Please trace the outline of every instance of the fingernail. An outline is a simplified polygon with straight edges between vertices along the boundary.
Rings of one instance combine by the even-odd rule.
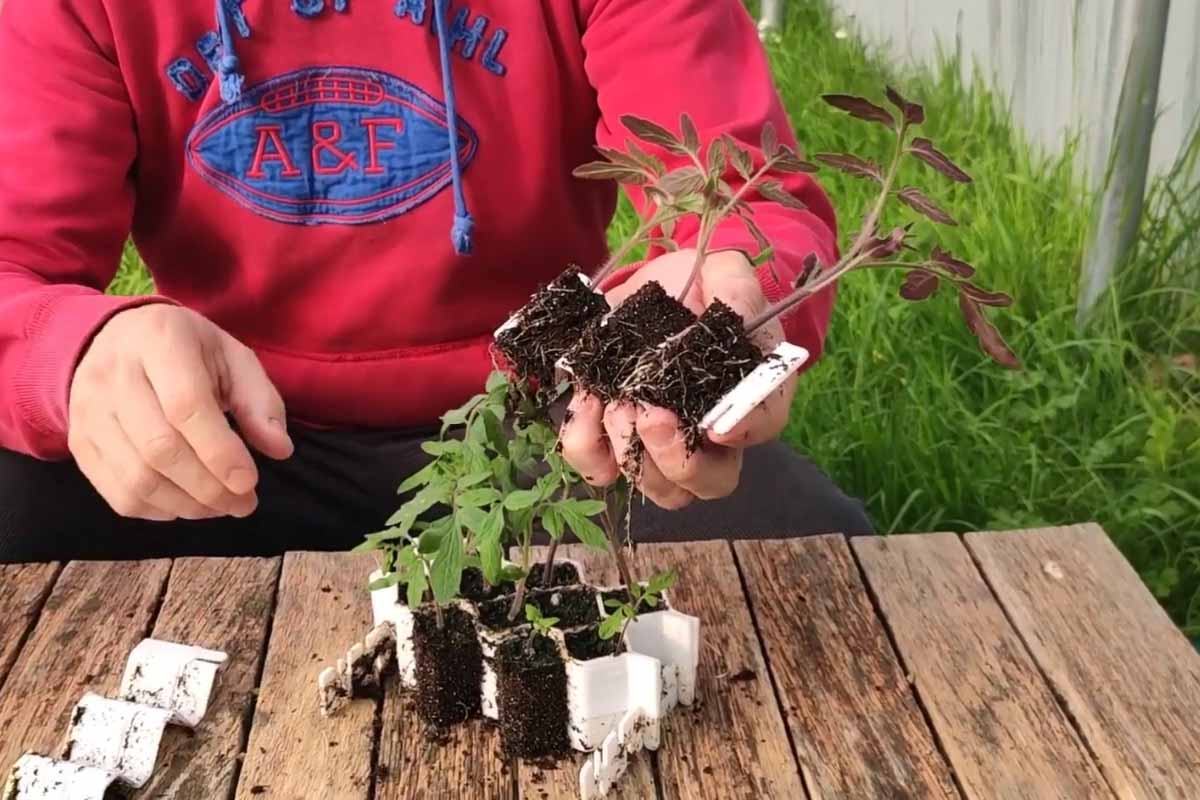
[[[665,425],[656,425],[648,428],[640,434],[645,444],[649,447],[657,449],[664,448],[672,444],[675,438],[675,428]]]
[[[286,421],[284,419],[275,417],[269,417],[267,421],[269,424],[278,428],[282,431],[286,433],[287,429]]]

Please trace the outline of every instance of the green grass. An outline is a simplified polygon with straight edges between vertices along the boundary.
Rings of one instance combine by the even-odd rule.
[[[885,81],[897,81],[903,92],[927,105],[925,132],[976,178],[972,186],[954,187],[929,171],[914,167],[906,179],[930,189],[964,224],[936,232],[942,244],[977,266],[984,281],[1015,296],[1015,308],[992,315],[1026,364],[1023,372],[1000,371],[979,355],[950,295],[914,305],[895,301],[899,277],[882,273],[853,274],[843,283],[826,356],[802,381],[786,439],[820,463],[845,489],[863,497],[884,532],[1020,528],[1094,520],[1102,524],[1178,622],[1195,636],[1200,630],[1200,387],[1195,373],[1172,367],[1169,355],[1196,351],[1200,335],[1200,301],[1183,283],[1200,255],[1198,191],[1161,185],[1124,293],[1112,296],[1087,336],[1073,326],[1078,270],[1093,201],[1081,191],[1070,166],[1070,154],[1050,159],[1036,157],[997,98],[981,85],[962,86],[956,65],[898,75],[852,38],[839,41],[825,9],[812,2],[793,4],[789,27],[770,49],[776,80],[807,152],[835,151],[883,157],[886,132],[832,112],[817,98],[821,92],[849,92],[881,97]],[[846,230],[862,218],[873,187],[847,177],[823,176]]]
[[[827,91],[881,95],[885,81],[895,80],[906,94],[925,103],[930,118],[924,132],[974,174],[973,186],[954,187],[928,170],[914,167],[905,180],[924,186],[962,221],[961,227],[936,231],[942,244],[977,266],[985,282],[1014,295],[1016,305],[993,316],[1026,364],[1023,372],[1005,372],[982,358],[949,295],[916,305],[897,301],[898,277],[884,273],[856,273],[843,283],[825,358],[803,378],[786,438],[827,470],[846,490],[864,498],[883,532],[1020,528],[1094,520],[1102,524],[1180,625],[1191,635],[1200,634],[1200,382],[1195,373],[1172,365],[1171,356],[1200,350],[1200,309],[1194,280],[1200,255],[1200,190],[1177,181],[1155,188],[1155,206],[1122,294],[1109,297],[1093,330],[1081,336],[1074,327],[1074,302],[1092,202],[1073,175],[1070,153],[1052,159],[1035,156],[998,100],[982,85],[962,86],[955,65],[900,75],[854,40],[836,38],[830,18],[818,1],[795,1],[786,32],[769,48],[778,84],[806,152],[847,152],[882,158],[886,142],[884,130],[834,113],[817,98]],[[872,187],[832,173],[821,178],[838,208],[844,234],[862,218]],[[148,292],[150,282],[130,251],[115,285],[123,292]],[[624,202],[613,233],[628,230],[630,209]],[[915,231],[927,240],[933,228],[919,223]]]

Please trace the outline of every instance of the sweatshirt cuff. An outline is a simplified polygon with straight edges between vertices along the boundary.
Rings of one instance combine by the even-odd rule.
[[[34,454],[45,459],[67,456],[68,400],[71,383],[76,366],[94,336],[105,323],[119,312],[154,303],[175,304],[170,299],[160,296],[116,297],[83,290],[79,293],[61,294],[56,292],[35,311],[26,330],[29,347],[27,359],[14,382],[16,405],[35,437]]]

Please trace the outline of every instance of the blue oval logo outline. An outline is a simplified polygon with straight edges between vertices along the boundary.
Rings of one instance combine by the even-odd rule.
[[[450,185],[451,175],[445,106],[412,84],[388,73],[353,67],[309,67],[278,76],[245,91],[238,102],[219,106],[196,123],[185,144],[189,164],[207,182],[256,214],[290,224],[370,224],[410,212]],[[478,137],[471,125],[458,116],[459,162],[465,171],[478,150]]]

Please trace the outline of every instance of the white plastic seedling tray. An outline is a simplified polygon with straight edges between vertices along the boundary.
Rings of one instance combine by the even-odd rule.
[[[228,657],[222,652],[148,638],[137,645],[129,656],[121,683],[120,699],[110,699],[88,692],[78,703],[72,715],[65,761],[27,752],[15,765],[0,796],[4,800],[102,800],[113,782],[140,789],[152,776],[164,732],[169,723],[195,728],[206,713],[217,672]]]
[[[664,595],[664,609],[639,615],[627,628],[624,653],[582,661],[567,657],[562,631],[556,629],[554,633],[563,652],[567,682],[569,740],[573,749],[593,753],[580,776],[581,795],[587,799],[604,797],[626,769],[629,754],[641,748],[657,749],[661,736],[661,719],[678,704],[691,705],[694,700],[700,639],[700,619],[671,609],[668,596]],[[371,591],[371,601],[376,627],[362,644],[353,644],[346,658],[318,675],[322,712],[329,715],[356,695],[350,683],[350,666],[356,659],[371,656],[383,630],[394,626],[396,664],[405,687],[416,687],[412,636],[412,612],[401,600],[398,585]],[[497,644],[509,633],[491,634],[481,626],[477,628],[484,659],[481,699],[483,714],[494,719],[498,716],[497,681],[490,662]],[[603,614],[603,587],[598,587],[597,601]],[[581,565],[576,564],[580,584],[587,585]],[[477,614],[472,604],[462,602],[464,609]],[[370,575],[371,582],[382,577],[378,570]]]

